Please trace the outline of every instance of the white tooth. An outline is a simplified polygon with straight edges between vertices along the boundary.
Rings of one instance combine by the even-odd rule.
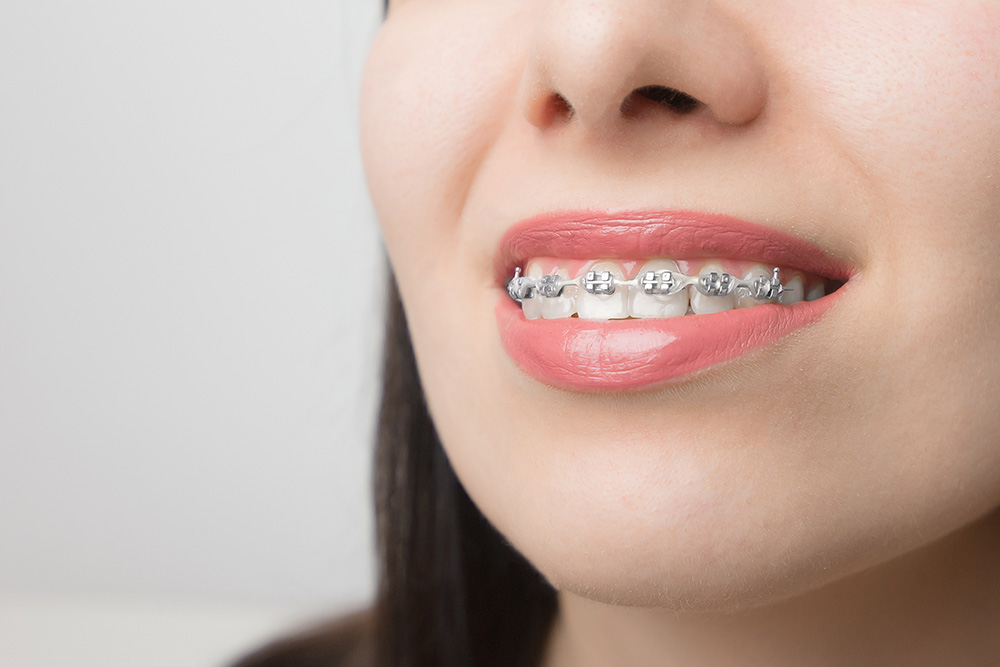
[[[577,312],[577,307],[576,305],[578,293],[580,288],[575,285],[567,285],[559,296],[555,297],[538,297],[541,303],[541,316],[546,319],[554,319],[569,318]],[[562,278],[569,278],[568,270],[560,267],[556,269],[556,274]]]
[[[588,293],[585,289],[580,289],[577,298],[577,310],[579,318],[594,320],[623,319],[628,317],[628,288],[619,284],[613,295],[597,295]],[[620,280],[624,280],[624,272],[622,267],[619,263],[610,261],[600,261],[593,264],[587,271],[610,271],[615,278]]]
[[[820,283],[810,288],[806,296],[806,301],[813,301],[822,297],[825,296],[825,287],[823,283]]]
[[[525,318],[529,320],[537,319],[542,316],[542,308],[541,304],[542,298],[536,293],[530,298],[522,299],[522,309]],[[537,279],[542,276],[541,263],[537,260],[530,260],[526,267],[525,276]]]
[[[779,302],[783,304],[793,304],[803,301],[804,297],[804,287],[802,277],[796,276],[784,284],[784,289],[779,298]]]
[[[731,291],[729,295],[722,297],[715,297],[707,296],[698,291],[696,285],[689,286],[690,294],[691,308],[695,314],[707,314],[720,312],[730,310],[734,308],[736,299],[736,295]],[[718,264],[706,264],[699,273],[699,276],[705,275],[712,271],[721,273],[726,271]]]
[[[772,269],[761,264],[757,264],[750,268],[742,279],[746,282],[751,284],[757,279],[761,277],[770,278],[773,273]],[[744,290],[740,289],[737,294],[735,307],[739,309],[767,303],[763,300],[758,300],[754,298]]]
[[[686,288],[681,288],[677,293],[668,295],[652,295],[646,294],[641,284],[636,287],[629,287],[628,311],[630,316],[636,318],[667,318],[686,315],[689,303],[688,292]],[[647,271],[669,270],[678,274],[679,270],[676,263],[670,260],[650,260],[640,267],[637,275],[640,280]]]

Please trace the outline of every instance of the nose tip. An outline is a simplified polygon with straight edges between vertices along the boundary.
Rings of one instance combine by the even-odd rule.
[[[720,125],[744,125],[758,117],[765,105],[767,88],[764,69],[739,24],[728,16],[711,0],[552,0],[540,15],[520,93],[525,118],[540,128],[559,120],[571,119],[592,130],[607,129],[628,118],[637,97],[660,104],[674,112],[686,113],[701,105]]]

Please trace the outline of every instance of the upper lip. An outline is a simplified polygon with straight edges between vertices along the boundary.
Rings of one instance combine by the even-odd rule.
[[[514,268],[535,257],[550,257],[570,259],[635,259],[658,258],[687,259],[714,257],[754,261],[797,269],[836,280],[847,281],[855,272],[856,268],[813,243],[774,228],[725,215],[674,210],[646,211],[610,212],[585,211],[547,213],[517,222],[502,237],[493,263],[497,281],[501,285],[514,273]]]

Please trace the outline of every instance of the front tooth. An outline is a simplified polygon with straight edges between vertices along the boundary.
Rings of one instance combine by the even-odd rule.
[[[542,317],[542,303],[543,299],[536,291],[531,298],[522,299],[522,309],[525,318],[529,320],[537,319]],[[525,275],[536,280],[541,278],[542,274],[541,263],[536,260],[532,260],[527,263]]]
[[[546,319],[556,319],[569,318],[577,312],[577,299],[580,288],[576,285],[566,285],[559,296],[553,297],[538,296],[541,307],[541,316]],[[568,271],[559,267],[555,272],[550,272],[550,275],[558,275],[560,279],[568,279]]]
[[[691,308],[695,314],[707,314],[720,312],[730,310],[735,307],[736,299],[736,294],[732,290],[728,295],[716,297],[706,296],[699,291],[693,284],[690,288],[690,300]],[[699,277],[706,275],[711,272],[724,273],[724,269],[718,264],[706,264],[699,273]]]
[[[822,297],[825,296],[825,286],[823,283],[819,283],[811,288],[806,295],[806,301],[813,301]]]
[[[628,317],[628,286],[618,285],[612,295],[598,294],[592,294],[581,288],[578,293],[577,300],[577,310],[579,318],[594,320],[623,319]],[[616,280],[624,280],[624,272],[622,267],[618,262],[604,261],[594,262],[586,271],[609,271]]]
[[[778,300],[783,304],[793,304],[803,301],[805,295],[803,281],[800,276],[796,276],[784,284],[784,289]]]
[[[750,268],[743,278],[744,282],[751,284],[760,277],[771,278],[772,274],[772,270],[764,265],[758,264]],[[736,298],[735,307],[739,309],[767,303],[765,300],[758,300],[752,297],[746,290],[740,289]]]
[[[689,303],[688,290],[683,287],[673,294],[665,295],[651,295],[645,293],[641,281],[646,272],[668,270],[679,276],[679,270],[677,264],[670,260],[652,260],[645,263],[639,270],[637,276],[640,282],[638,286],[629,288],[628,312],[631,317],[638,318],[667,318],[686,315]]]

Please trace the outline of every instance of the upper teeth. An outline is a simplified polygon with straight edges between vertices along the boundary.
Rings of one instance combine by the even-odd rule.
[[[522,275],[520,266],[506,283],[507,291],[511,298],[522,304],[526,318],[560,318],[575,315],[588,319],[612,319],[628,317],[672,317],[690,312],[707,313],[770,302],[793,303],[804,299],[802,279],[797,277],[786,283],[782,282],[779,267],[755,266],[741,278],[725,271],[718,265],[706,264],[696,276],[682,274],[672,260],[651,260],[644,265],[634,279],[626,279],[620,265],[612,262],[596,262],[578,278],[568,278],[565,270],[543,274],[529,266],[531,275]],[[810,297],[819,298],[821,287],[810,290]]]
[[[777,301],[785,289],[780,280],[778,267],[773,267],[772,277],[759,277],[749,282],[737,279],[729,273],[712,271],[696,277],[686,276],[674,271],[665,270],[644,272],[631,281],[616,277],[609,271],[589,271],[580,279],[563,278],[556,274],[549,274],[536,278],[521,275],[520,266],[507,284],[508,294],[517,302],[537,296],[552,298],[561,296],[565,288],[571,286],[582,286],[587,293],[595,295],[613,295],[621,287],[641,288],[646,295],[667,295],[676,293],[691,284],[704,295],[719,297],[728,295],[742,289],[756,300]]]

